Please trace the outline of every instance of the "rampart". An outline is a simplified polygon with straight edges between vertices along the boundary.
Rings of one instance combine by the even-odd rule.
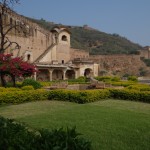
[[[122,75],[122,76],[126,74],[131,75],[140,75],[140,71],[144,70],[145,71],[149,72],[149,69],[141,59],[141,56],[139,55],[99,55],[95,56],[93,55],[91,56],[90,54],[90,59],[99,64],[99,71],[100,73],[105,72],[108,74],[113,75]]]

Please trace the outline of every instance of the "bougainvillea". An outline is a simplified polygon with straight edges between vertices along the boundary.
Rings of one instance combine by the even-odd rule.
[[[13,79],[14,77],[13,81],[15,78],[15,77],[19,77],[21,76],[25,77],[30,76],[34,74],[35,71],[36,73],[36,67],[34,65],[24,61],[23,62],[23,58],[21,57],[16,57],[14,58],[12,54],[0,54],[0,71],[1,79],[4,80],[2,79],[4,75],[10,75]]]

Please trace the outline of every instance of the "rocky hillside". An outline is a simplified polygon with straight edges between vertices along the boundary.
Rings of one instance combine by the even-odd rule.
[[[70,30],[72,34],[71,37],[71,46],[74,48],[80,49],[84,49],[88,51],[92,54],[96,55],[97,54],[138,54],[138,50],[142,49],[142,46],[141,46],[130,41],[128,39],[117,34],[108,34],[94,29],[85,25],[86,26],[81,27],[75,26],[67,26]],[[52,22],[45,21],[44,19],[39,20],[28,18],[29,19],[37,23],[41,26],[49,30],[51,30],[55,25],[59,25]]]

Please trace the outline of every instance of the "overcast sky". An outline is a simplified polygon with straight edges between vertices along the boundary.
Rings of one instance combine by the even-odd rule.
[[[144,46],[150,45],[150,0],[20,0],[20,4],[14,6],[14,10],[23,15],[34,18],[39,19],[43,18],[45,20],[57,23],[61,23],[67,25],[75,25],[82,26],[86,24],[101,31],[112,34],[116,33],[127,38],[132,41],[141,45]]]

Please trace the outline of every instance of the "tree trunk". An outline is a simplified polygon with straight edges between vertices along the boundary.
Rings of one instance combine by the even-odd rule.
[[[11,75],[12,81],[13,83],[13,87],[16,87],[16,84],[15,75]]]
[[[1,73],[1,75],[0,73],[2,87],[6,87],[6,83],[5,78],[4,80],[5,75]]]

